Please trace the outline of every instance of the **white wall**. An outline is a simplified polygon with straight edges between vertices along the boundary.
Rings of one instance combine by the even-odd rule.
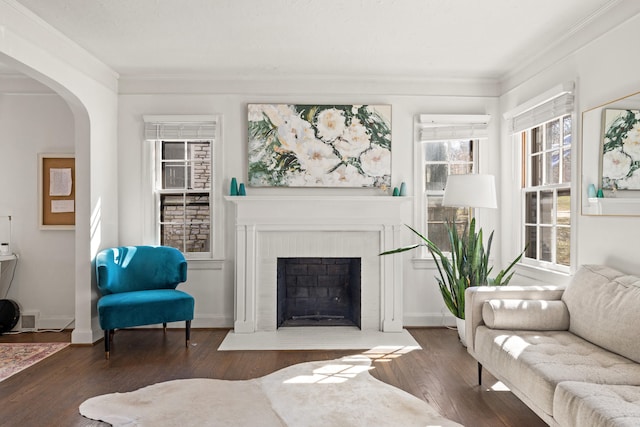
[[[97,293],[92,267],[93,256],[98,249],[115,243],[117,236],[117,189],[113,184],[116,167],[117,100],[117,74],[16,2],[4,1],[0,3],[0,61],[17,71],[28,76],[52,89],[65,100],[73,116],[73,145],[76,162],[76,223],[74,235],[74,287],[75,307],[73,314],[75,322],[71,340],[75,343],[92,343],[102,335],[98,325],[96,309]],[[39,246],[41,238],[27,243],[31,246]]]
[[[39,312],[40,327],[46,329],[58,329],[66,326],[74,319],[75,295],[75,235],[73,231],[50,231],[40,230],[38,224],[38,153],[74,153],[73,116],[66,102],[57,93],[44,94],[0,94],[0,208],[0,216],[12,215],[12,248],[20,257],[17,265],[12,265],[3,278],[0,297],[4,297],[9,284],[10,275],[16,267],[14,279],[7,297],[18,302],[22,311]]]
[[[568,81],[576,81],[577,121],[575,125],[576,134],[580,137],[581,123],[580,112],[626,95],[640,91],[640,75],[637,70],[640,65],[640,59],[633,53],[632,42],[640,39],[640,15],[635,15],[626,22],[540,73],[526,79],[501,97],[501,109],[503,113],[558,84]],[[572,210],[576,244],[575,265],[601,263],[610,265],[627,273],[640,274],[637,252],[637,243],[640,239],[640,217],[610,217],[581,215],[580,198],[577,197]],[[580,165],[579,149],[593,153],[600,148],[595,146],[581,146],[581,138],[575,139],[574,190],[578,196],[587,190],[580,186],[582,172],[599,168],[597,164]],[[511,152],[508,136],[505,129],[503,133],[502,170],[502,184],[507,191],[514,191],[513,183],[518,181],[512,175],[510,166]],[[517,232],[517,224],[513,220],[518,218],[510,198],[505,197],[503,208],[506,212],[513,211],[513,215],[503,215],[503,225],[507,231]],[[540,276],[538,272],[529,271],[524,274],[563,283],[567,278]],[[505,232],[502,240],[505,250],[513,247],[514,243]],[[592,158],[598,158],[598,154],[592,154]]]
[[[363,92],[357,84],[344,84],[345,93],[337,95],[336,87],[343,82],[309,82],[310,90],[285,82],[247,82],[251,89],[235,87],[236,93],[202,84],[199,92],[197,84],[185,89],[181,82],[162,82],[155,85],[146,82],[138,87],[132,82],[123,83],[126,93],[119,95],[119,120],[118,153],[120,244],[152,243],[143,241],[143,185],[141,173],[143,115],[182,114],[221,114],[223,118],[224,169],[222,182],[216,184],[216,190],[227,194],[230,177],[236,177],[241,181],[247,182],[247,103],[283,103],[392,104],[392,184],[398,186],[403,181],[408,183],[410,196],[418,184],[414,182],[414,116],[423,113],[497,114],[497,97],[484,94],[488,91],[482,86],[467,88],[472,96],[398,95],[398,87],[392,83],[379,83]],[[225,213],[225,258],[219,270],[215,264],[191,260],[188,282],[180,287],[196,297],[196,317],[194,327],[233,326],[234,223],[227,205],[216,209],[216,214]],[[405,286],[404,303],[405,321],[412,325],[440,325],[445,309],[434,278],[436,272],[428,261],[416,269],[410,259],[417,253],[405,255]],[[378,189],[280,189],[248,188],[248,195],[269,193],[288,194],[380,194]],[[486,172],[497,171],[498,145],[495,138],[483,150]],[[484,215],[485,223],[495,228],[497,222],[497,212]],[[414,225],[413,208],[406,212],[406,224]],[[414,242],[408,230],[405,234],[405,244]],[[266,94],[278,87],[278,94]],[[451,87],[452,94],[460,89]]]

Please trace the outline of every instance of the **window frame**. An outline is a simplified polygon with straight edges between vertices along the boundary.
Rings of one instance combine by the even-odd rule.
[[[472,174],[478,173],[479,167],[479,149],[482,144],[481,140],[486,140],[486,138],[460,138],[462,139],[428,140],[421,141],[421,148],[422,182],[423,188],[421,201],[424,212],[424,218],[421,223],[426,237],[431,238],[429,235],[429,228],[430,224],[439,223],[445,223],[449,218],[445,218],[445,222],[437,221],[430,221],[430,216],[429,197],[438,197],[442,198],[444,195],[444,188],[441,190],[430,190],[426,188],[427,165],[432,164],[443,164],[447,166],[447,176],[449,175],[453,166],[460,165],[470,165]],[[426,154],[428,144],[457,142],[458,141],[471,141],[471,145],[472,161],[427,161]],[[473,215],[477,213],[474,209],[469,207],[463,208],[452,208],[450,209],[466,209],[466,215],[467,219],[466,224],[468,226]],[[423,256],[430,256],[426,248],[422,248]],[[457,225],[464,226],[462,222]],[[446,253],[451,251],[442,251]]]
[[[571,181],[570,214],[572,218],[570,234],[570,262],[569,273],[549,268],[543,264],[528,263],[520,262],[516,267],[517,274],[528,279],[559,285],[566,284],[568,279],[576,270],[578,263],[578,248],[577,240],[579,224],[579,170],[580,150],[578,138],[580,131],[577,118],[575,98],[575,81],[565,81],[550,88],[504,112],[505,127],[503,137],[510,162],[502,166],[502,176],[506,185],[507,203],[512,211],[520,214],[504,218],[512,238],[504,242],[505,248],[514,252],[522,250],[524,246],[523,219],[524,210],[522,188],[524,170],[523,163],[522,131],[563,115],[570,114],[572,119],[573,148],[571,162]]]
[[[574,113],[565,113],[513,134],[513,139],[520,141],[520,149],[521,181],[519,195],[520,212],[519,231],[521,246],[527,243],[527,228],[536,227],[536,242],[540,242],[543,228],[551,228],[551,260],[544,260],[541,251],[540,244],[535,246],[536,258],[529,257],[525,254],[520,263],[524,265],[549,271],[566,274],[570,274],[574,265],[574,254],[575,246],[573,229],[575,225],[574,189],[575,125]],[[562,134],[564,138],[564,122],[568,116],[571,120],[571,142],[569,148],[571,154],[570,161],[571,170],[570,181],[565,181],[561,165],[558,169],[559,182],[545,182],[546,176],[546,162],[542,161],[542,168],[539,172],[541,183],[537,185],[532,184],[532,158],[538,155],[542,156],[554,152],[553,148],[548,149],[546,143],[547,135],[547,125],[555,121],[559,121]],[[569,228],[570,244],[569,265],[559,264],[557,257],[558,247],[557,243],[558,229]],[[558,195],[559,191],[569,191],[570,203],[570,225],[558,224]],[[541,213],[542,193],[551,193],[551,222],[547,223],[543,221]],[[527,208],[527,195],[536,193],[536,209],[535,222],[528,221]],[[533,129],[543,128],[540,132],[535,132],[542,137],[541,145],[542,149],[532,153],[528,144],[533,144]],[[559,145],[560,159],[566,146],[562,137]]]
[[[425,161],[425,142],[430,141],[463,140],[478,140],[474,150],[474,173],[483,173],[482,159],[488,157],[489,124],[491,116],[487,114],[420,114],[415,117],[414,128],[414,183],[417,199],[414,205],[414,213],[415,223],[420,225],[415,229],[428,238],[428,228],[427,224],[428,216]],[[431,268],[433,261],[426,247],[421,247],[414,253],[418,254],[413,258],[415,268]],[[475,217],[478,224],[484,224],[485,214],[478,210],[469,209],[469,218]]]
[[[190,252],[184,253],[186,259],[196,261],[216,261],[210,268],[220,268],[219,264],[223,261],[225,252],[224,237],[224,195],[221,188],[223,173],[222,115],[164,115],[162,116],[144,116],[145,127],[151,124],[166,125],[173,128],[177,128],[182,124],[188,127],[193,127],[200,123],[215,129],[203,137],[190,134],[181,135],[177,134],[166,137],[152,135],[146,130],[143,138],[142,151],[143,166],[142,171],[143,194],[144,202],[142,220],[143,240],[144,244],[155,245],[160,245],[160,197],[156,190],[157,179],[162,179],[160,158],[157,154],[157,150],[162,141],[172,142],[177,141],[196,142],[200,140],[210,141],[211,182],[209,190],[197,189],[192,190],[198,193],[209,192],[210,238],[209,252]],[[208,268],[205,264],[195,264],[195,268]],[[171,189],[166,191],[171,192],[176,190]],[[177,191],[183,194],[183,189]]]
[[[153,141],[155,162],[154,173],[154,189],[156,217],[156,243],[161,245],[162,233],[162,227],[172,222],[162,220],[162,196],[183,196],[183,207],[186,216],[187,206],[186,199],[191,195],[206,193],[208,195],[209,211],[209,251],[203,252],[184,252],[182,248],[186,249],[186,234],[183,234],[183,241],[181,250],[185,256],[191,259],[210,259],[212,251],[215,208],[212,201],[214,196],[213,181],[213,148],[215,141],[211,139],[196,139],[188,138],[184,139],[159,139]],[[163,164],[167,166],[174,162],[162,158],[163,147],[164,143],[177,143],[183,144],[186,151],[184,159],[180,160],[170,159],[180,163],[185,175],[182,179],[185,183],[183,188],[166,188]],[[193,153],[188,148],[190,143],[200,143],[205,142],[209,144],[209,165],[211,173],[209,188],[194,188],[193,183],[194,179],[193,168]],[[183,226],[188,227],[186,220]],[[196,224],[192,222],[188,224]]]

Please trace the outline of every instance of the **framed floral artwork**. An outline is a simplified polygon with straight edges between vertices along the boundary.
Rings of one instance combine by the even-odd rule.
[[[640,190],[640,110],[622,109],[604,109],[603,114],[603,129],[601,166],[602,188],[612,190]]]
[[[391,105],[323,105],[289,104],[248,104],[248,184],[257,187],[389,187],[391,176]]]

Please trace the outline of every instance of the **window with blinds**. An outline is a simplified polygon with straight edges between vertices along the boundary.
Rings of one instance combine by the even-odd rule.
[[[214,208],[213,203],[213,157],[216,134],[216,121],[164,121],[156,117],[152,119],[145,117],[145,140],[152,145],[149,153],[152,166],[151,174],[154,203],[155,233],[157,244],[175,247],[188,256],[198,258],[210,257],[212,252]]]
[[[488,137],[488,129],[489,115],[419,115],[417,126],[418,141],[421,146],[421,156],[423,195],[422,205],[424,213],[424,222],[427,237],[445,251],[450,251],[450,245],[445,226],[447,222],[451,222],[461,229],[468,225],[472,213],[470,208],[441,206],[448,175],[478,173],[478,153],[480,142]]]
[[[574,134],[572,84],[558,88],[557,94],[528,108],[523,108],[511,117],[509,123],[515,143],[520,145],[522,177],[519,193],[522,209],[521,222],[522,240],[526,248],[524,263],[551,270],[569,272],[571,263],[571,171]]]

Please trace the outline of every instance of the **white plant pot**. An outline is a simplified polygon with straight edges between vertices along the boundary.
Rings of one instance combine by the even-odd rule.
[[[465,323],[465,319],[461,319],[456,317],[456,324],[459,337],[461,343],[464,347],[468,346],[466,344],[466,334]]]

